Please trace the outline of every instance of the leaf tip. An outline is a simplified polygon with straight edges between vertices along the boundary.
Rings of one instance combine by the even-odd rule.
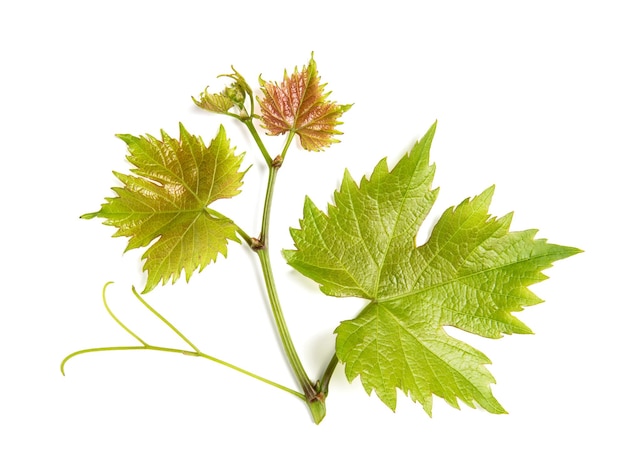
[[[226,136],[226,132],[225,128],[223,124],[220,124],[218,130],[218,137],[221,138]]]
[[[432,138],[436,131],[438,123],[438,120],[435,120],[431,125],[424,136],[424,137],[433,139]]]
[[[78,217],[81,219],[89,220],[99,216],[100,212],[100,211],[97,212],[87,213],[80,216]]]
[[[496,186],[494,185],[496,184],[493,184],[486,189],[485,189],[481,195],[483,195],[491,197],[494,195]]]
[[[582,249],[574,247],[566,246],[564,246],[564,247],[567,252],[567,257],[572,256],[578,254],[580,254],[586,252]]]
[[[137,140],[138,140],[138,138],[130,134],[115,134],[115,136],[123,141],[128,145]]]
[[[146,284],[141,292],[142,295],[146,294],[153,290],[158,284],[158,280],[155,281],[149,277],[148,276],[148,281],[147,279]],[[165,285],[165,280],[164,283]]]

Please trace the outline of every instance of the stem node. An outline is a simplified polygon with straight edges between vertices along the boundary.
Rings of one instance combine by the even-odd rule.
[[[283,163],[284,159],[283,156],[279,155],[272,160],[271,167],[277,169],[281,167]]]
[[[256,238],[251,238],[250,246],[253,251],[258,251],[264,249],[265,245],[264,244],[260,239]]]

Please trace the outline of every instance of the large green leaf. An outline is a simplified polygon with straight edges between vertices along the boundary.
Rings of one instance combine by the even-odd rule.
[[[224,130],[221,126],[218,133],[207,148],[201,138],[191,134],[180,124],[180,139],[172,138],[162,130],[160,140],[152,136],[136,137],[128,134],[118,135],[128,146],[129,154],[127,158],[136,168],[131,170],[135,176],[114,172],[125,186],[113,188],[118,197],[108,198],[98,212],[86,214],[83,218],[101,217],[107,219],[104,223],[118,228],[114,236],[129,236],[128,249],[149,246],[143,256],[148,277],[144,292],[148,292],[161,282],[176,281],[184,270],[187,281],[196,269],[201,270],[221,254],[226,256],[228,239],[238,241],[235,224],[231,220],[212,210],[207,206],[218,199],[233,197],[239,193],[243,175],[239,168],[244,155],[235,155]]]
[[[347,172],[326,215],[307,198],[299,229],[291,229],[296,249],[285,251],[284,255],[291,266],[320,284],[321,290],[328,295],[361,297],[371,301],[355,319],[342,322],[337,329],[336,351],[350,381],[359,376],[366,392],[374,391],[385,404],[395,410],[398,389],[421,403],[428,414],[432,413],[432,394],[438,395],[457,408],[459,399],[473,408],[476,404],[493,413],[503,413],[504,409],[493,396],[490,385],[495,381],[485,367],[490,361],[484,354],[447,334],[443,326],[452,326],[486,337],[494,338],[513,333],[529,333],[530,329],[511,313],[541,302],[527,287],[546,278],[541,272],[555,261],[579,253],[579,249],[549,244],[544,239],[535,239],[536,230],[509,232],[511,214],[498,219],[487,214],[494,187],[444,212],[426,243],[418,248],[415,242],[416,232],[434,203],[438,191],[430,189],[435,169],[429,162],[429,151],[435,131],[434,126],[390,172],[385,159],[378,163],[369,180],[364,178],[358,186]]]

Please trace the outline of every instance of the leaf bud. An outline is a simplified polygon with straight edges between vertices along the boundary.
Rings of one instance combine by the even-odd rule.
[[[245,89],[237,82],[233,82],[231,86],[224,88],[223,95],[227,97],[233,104],[243,110],[246,96]]]

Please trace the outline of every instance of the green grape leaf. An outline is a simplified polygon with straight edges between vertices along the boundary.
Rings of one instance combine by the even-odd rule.
[[[236,225],[229,219],[207,206],[219,199],[232,197],[239,194],[245,172],[239,171],[243,155],[235,155],[223,126],[207,148],[201,138],[188,133],[180,123],[180,139],[172,138],[162,130],[160,140],[150,135],[138,137],[126,134],[117,135],[127,144],[129,154],[126,159],[136,168],[131,170],[134,176],[113,172],[125,186],[112,188],[118,196],[108,198],[99,211],[83,215],[86,220],[95,217],[106,218],[104,224],[113,226],[118,229],[114,236],[125,236],[129,238],[127,250],[149,246],[142,257],[145,261],[143,268],[148,274],[144,294],[160,283],[165,284],[171,279],[173,284],[179,277],[184,269],[187,282],[196,269],[200,271],[212,261],[216,261],[218,254],[227,255],[227,240],[239,241],[236,234]]]
[[[487,213],[494,187],[444,212],[424,245],[416,246],[415,235],[436,200],[437,190],[431,189],[435,166],[429,164],[429,152],[435,130],[435,124],[390,172],[385,159],[378,163],[369,179],[363,178],[358,186],[347,171],[326,215],[307,198],[299,229],[290,229],[296,249],[283,251],[288,263],[298,271],[317,282],[324,293],[333,296],[352,296],[368,299],[369,303],[356,318],[342,322],[336,330],[336,353],[350,381],[359,376],[368,395],[373,391],[390,409],[395,410],[398,388],[431,415],[433,393],[458,409],[460,400],[473,408],[477,404],[492,413],[505,413],[504,409],[493,396],[491,389],[494,379],[484,365],[491,363],[484,354],[447,334],[444,326],[452,326],[484,337],[498,338],[505,334],[532,332],[513,313],[542,301],[527,287],[546,278],[542,271],[555,261],[582,252],[575,248],[549,244],[543,239],[535,239],[536,230],[509,232],[512,215],[496,218]]]
[[[340,105],[326,100],[330,92],[324,93],[325,84],[320,84],[320,78],[318,74],[316,63],[312,56],[309,63],[300,71],[296,68],[293,74],[289,76],[285,73],[282,83],[269,83],[260,79],[261,89],[263,97],[259,99],[261,110],[262,126],[272,135],[279,135],[291,131],[295,132],[299,137],[303,148],[310,151],[320,151],[338,140],[333,136],[341,134],[335,127],[343,123],[338,120],[352,105]]]

